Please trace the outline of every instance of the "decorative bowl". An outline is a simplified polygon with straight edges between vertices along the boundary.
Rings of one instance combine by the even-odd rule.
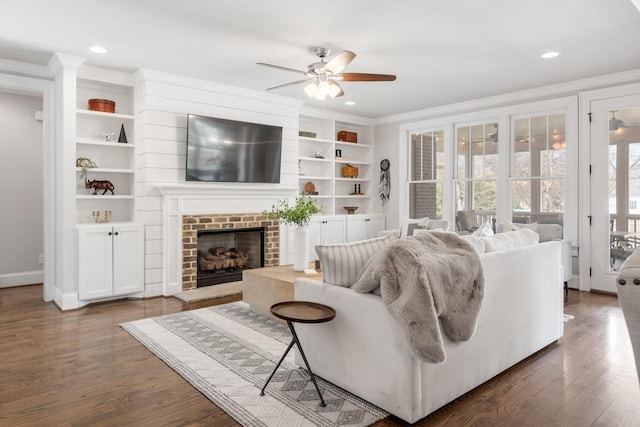
[[[347,212],[347,214],[354,214],[355,212],[358,208],[358,206],[344,206],[344,208]]]

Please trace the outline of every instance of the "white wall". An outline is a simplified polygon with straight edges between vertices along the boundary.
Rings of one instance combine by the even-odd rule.
[[[386,214],[386,229],[394,229],[400,227],[399,210],[399,192],[404,184],[405,174],[400,172],[399,151],[399,143],[398,139],[399,125],[396,123],[378,125],[374,127],[375,142],[374,145],[374,163],[371,170],[379,174],[380,170],[379,164],[382,159],[388,159],[390,162],[390,169],[391,187],[389,201],[386,211],[381,210],[379,197],[376,202],[377,210]],[[379,177],[374,179],[376,198],[377,196],[377,186]]]
[[[179,289],[176,273],[181,265],[176,265],[178,253],[174,253],[181,242],[174,224],[168,224],[169,217],[177,218],[179,214],[260,212],[271,207],[283,195],[295,194],[298,183],[297,142],[300,101],[199,80],[140,69],[136,74],[137,207],[138,219],[145,224],[145,296],[170,294]],[[194,114],[284,127],[280,184],[214,184],[185,182],[185,163],[188,114]],[[165,199],[158,188],[172,187],[170,200],[178,202],[164,210]],[[260,188],[264,189],[264,197],[259,196]],[[284,189],[282,193],[277,192],[278,188]]]
[[[43,109],[42,97],[29,96],[7,93],[0,93],[0,193],[3,207],[0,212],[0,287],[42,282],[42,265],[38,263],[38,255],[43,253],[43,176],[42,172],[43,152],[42,123],[35,119],[35,112]]]

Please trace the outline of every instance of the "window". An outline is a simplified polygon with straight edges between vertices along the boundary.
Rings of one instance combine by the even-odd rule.
[[[476,125],[456,127],[456,167],[457,171],[456,188],[456,210],[474,210],[481,221],[492,219],[496,211],[497,193],[498,157],[498,123],[486,123]]]
[[[562,224],[564,212],[566,167],[566,148],[565,135],[566,121],[565,114],[546,114],[514,119],[512,129],[512,214],[514,221],[520,222],[557,223]]]
[[[443,210],[443,184],[445,164],[444,137],[442,130],[412,133],[410,137],[409,158],[409,217],[414,218],[428,217],[433,218],[442,218]]]

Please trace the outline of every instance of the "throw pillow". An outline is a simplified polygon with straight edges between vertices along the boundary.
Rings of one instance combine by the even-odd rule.
[[[402,223],[400,237],[402,238],[412,236],[415,229],[422,228],[426,228],[429,221],[428,216],[423,218],[413,219],[409,218],[405,218]]]
[[[538,234],[534,231],[530,229],[523,228],[518,230],[509,231],[497,234],[487,237],[481,237],[481,239],[484,243],[485,253],[498,251],[537,244],[539,240]]]
[[[367,261],[378,251],[388,244],[396,239],[392,236],[386,236],[378,237],[368,240],[330,245],[320,245],[314,246],[321,265],[323,281],[327,283],[339,286],[348,287],[352,286],[355,281],[358,274]]]
[[[486,237],[494,235],[490,220],[488,220],[476,230],[472,233],[472,235],[482,237]]]

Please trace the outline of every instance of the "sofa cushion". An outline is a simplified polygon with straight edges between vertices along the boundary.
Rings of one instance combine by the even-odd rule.
[[[461,235],[460,237],[468,242],[478,254],[481,254],[485,252],[485,244],[484,240],[480,237],[472,235]]]
[[[524,228],[522,229],[500,233],[487,237],[479,237],[485,243],[485,253],[504,250],[536,244],[539,242],[539,236],[535,231]]]
[[[511,231],[522,229],[530,229],[537,232],[538,227],[538,223],[536,222],[527,224],[521,223],[514,223],[510,221],[505,220],[502,228],[502,232]]]
[[[415,229],[422,228],[426,228],[429,222],[428,216],[423,218],[419,218],[415,219],[409,218],[405,218],[402,223],[400,233],[401,238],[412,236]]]
[[[330,284],[346,287],[352,286],[355,282],[357,275],[368,260],[379,250],[392,241],[397,240],[392,236],[388,235],[366,240],[349,243],[344,243],[329,245],[317,245],[315,248],[317,254],[322,268],[323,281]]]

